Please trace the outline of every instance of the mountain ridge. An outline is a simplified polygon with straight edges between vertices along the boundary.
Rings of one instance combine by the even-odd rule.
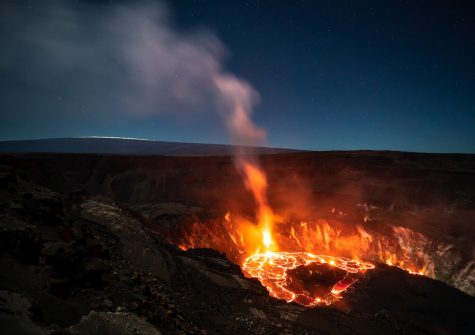
[[[237,150],[241,149],[257,154],[269,154],[299,152],[303,152],[306,150],[264,147],[239,146],[223,144],[189,143],[184,142],[160,141],[142,139],[113,137],[67,137],[65,138],[31,139],[32,140],[12,140],[0,141],[0,152],[5,153],[84,153],[107,154],[157,155],[176,156],[231,155],[235,154]]]

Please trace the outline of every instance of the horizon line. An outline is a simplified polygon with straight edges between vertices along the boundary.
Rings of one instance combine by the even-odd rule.
[[[356,149],[308,149],[284,147],[278,147],[262,145],[256,146],[225,143],[195,142],[190,142],[176,141],[153,139],[131,137],[91,135],[89,136],[80,136],[58,137],[36,138],[6,139],[0,139],[0,142],[10,142],[51,140],[72,139],[98,139],[127,140],[149,142],[162,142],[171,143],[205,145],[214,145],[236,147],[264,148],[273,149],[280,149],[307,152],[356,152],[360,151],[389,152],[416,153],[427,154],[452,154],[475,155],[475,152],[444,152],[440,151],[436,152],[422,151],[409,151],[398,149]]]

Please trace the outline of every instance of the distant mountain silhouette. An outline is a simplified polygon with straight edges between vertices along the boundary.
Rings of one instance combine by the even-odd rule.
[[[7,153],[86,153],[109,154],[144,155],[190,156],[188,155],[233,155],[239,147],[230,145],[214,144],[205,144],[157,141],[137,139],[123,138],[93,137],[86,137],[84,138],[60,138],[28,140],[0,141],[0,152]],[[300,150],[276,148],[258,147],[254,148],[248,147],[241,148],[253,149],[253,153],[262,154],[269,154],[295,152]]]

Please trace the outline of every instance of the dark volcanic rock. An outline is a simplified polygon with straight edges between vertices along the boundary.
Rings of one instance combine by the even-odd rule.
[[[159,335],[163,334],[150,324],[142,319],[133,314],[116,312],[117,313],[105,312],[91,312],[81,320],[78,324],[71,327],[67,330],[66,334],[77,335],[114,335],[118,334],[125,335]]]
[[[2,334],[9,335],[17,335],[21,334],[28,335],[36,335],[47,334],[47,331],[38,326],[33,322],[41,322],[42,320],[41,312],[40,308],[27,298],[19,294],[6,291],[0,291],[0,322]]]
[[[0,167],[0,180],[6,184],[0,190],[0,330],[10,329],[17,334],[102,334],[119,332],[150,334],[406,334],[460,334],[473,332],[475,322],[471,315],[475,309],[475,299],[444,283],[420,276],[411,275],[394,267],[379,266],[360,278],[349,290],[345,298],[330,307],[309,309],[270,298],[266,290],[254,279],[245,278],[238,267],[219,252],[208,249],[179,250],[157,233],[155,223],[167,222],[167,215],[177,222],[190,213],[192,217],[214,216],[206,208],[212,208],[218,216],[222,216],[227,205],[216,200],[225,192],[244,192],[228,158],[165,158],[38,155],[34,156],[6,156]],[[380,198],[382,182],[377,176],[388,174],[397,177],[400,185],[405,178],[391,169],[403,159],[411,164],[426,167],[432,163],[388,153],[385,157],[370,157],[367,162],[357,159],[349,164],[353,172],[374,188],[371,194]],[[462,161],[433,174],[457,183],[472,183],[473,163]],[[467,187],[459,187],[460,196],[455,189],[447,191],[446,198],[452,204],[463,198],[465,202],[456,206],[455,213],[467,213],[474,209],[472,191]],[[318,160],[299,161],[300,157],[282,156],[281,168],[298,170],[317,169]],[[461,232],[454,230],[450,242],[460,253],[453,266],[459,266],[466,255],[462,251]],[[402,191],[415,195],[413,204],[418,218],[428,218],[418,212],[425,201],[412,184]],[[329,189],[336,158],[331,156],[321,171],[331,170],[327,181],[313,179],[312,183],[322,182],[322,189]],[[269,157],[263,160],[274,180],[280,175],[279,168],[270,162],[277,157]],[[374,215],[372,225],[378,222],[377,216],[390,216],[389,206],[383,210],[370,209]],[[153,186],[136,183],[141,174],[154,180]],[[408,216],[409,209],[402,199],[394,204]],[[376,166],[364,179],[361,172],[366,165]],[[415,184],[422,173],[406,171]],[[437,194],[446,182],[441,182],[432,188]],[[346,203],[353,203],[360,200],[354,193]],[[422,222],[420,231],[428,228],[430,219]],[[379,206],[391,200],[386,196],[381,196]],[[465,238],[471,242],[473,232],[468,229]],[[205,188],[209,198],[200,198]],[[448,253],[440,249],[441,254],[449,259]]]

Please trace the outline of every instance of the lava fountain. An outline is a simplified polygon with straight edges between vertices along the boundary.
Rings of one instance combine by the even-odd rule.
[[[301,222],[287,221],[274,213],[267,198],[267,177],[254,157],[242,155],[236,158],[236,167],[240,172],[246,188],[252,194],[255,205],[255,219],[251,220],[236,213],[227,212],[224,219],[204,222],[194,222],[180,230],[165,234],[169,240],[184,250],[191,248],[211,248],[225,253],[230,260],[240,265],[245,276],[257,278],[273,297],[308,307],[329,305],[341,299],[349,287],[356,283],[367,270],[373,269],[374,265],[364,259],[399,267],[413,274],[421,274],[433,277],[433,265],[424,253],[414,252],[420,249],[421,239],[405,227],[393,227],[394,236],[390,237],[367,230],[360,225],[356,225],[354,229],[348,229],[348,225],[342,222],[323,219],[315,221]],[[410,242],[414,242],[415,248],[411,247]]]
[[[256,203],[257,228],[263,237],[257,252],[246,258],[241,266],[244,273],[251,277],[257,278],[273,297],[291,302],[295,302],[308,307],[320,305],[329,305],[340,299],[343,292],[357,281],[356,274],[375,268],[371,263],[358,261],[342,257],[336,257],[325,255],[318,255],[308,252],[297,252],[279,251],[278,245],[273,241],[272,237],[274,218],[273,212],[268,203],[266,192],[267,188],[267,177],[257,164],[247,160],[241,159],[238,163],[244,177],[245,185],[252,193]],[[317,280],[312,287],[308,288],[301,285],[295,285],[297,276],[292,276],[291,272],[299,267],[303,269],[312,267],[307,271],[312,275],[314,271],[322,276],[331,272],[331,268],[339,269],[342,273],[339,280],[327,286],[329,290],[315,290],[315,286],[320,286]]]
[[[360,275],[375,267],[370,263],[360,260],[360,255],[366,255],[368,250],[373,250],[372,255],[379,251],[378,258],[399,266],[408,264],[401,262],[399,257],[394,257],[378,239],[374,239],[361,228],[356,235],[342,241],[340,234],[327,224],[323,228],[302,222],[299,226],[286,223],[274,214],[267,197],[267,178],[251,148],[238,147],[234,163],[241,174],[245,186],[252,194],[256,208],[254,219],[243,216],[226,214],[224,220],[202,224],[194,222],[185,232],[170,232],[165,235],[182,249],[200,247],[211,248],[226,253],[229,259],[240,265],[245,275],[257,278],[268,290],[271,296],[306,306],[328,305],[341,298],[342,294],[357,281]],[[258,94],[250,84],[232,75],[219,71],[211,73],[217,98],[216,102],[234,144],[254,146],[260,143],[266,136],[265,130],[255,125],[251,119],[252,109],[258,98]],[[329,241],[332,241],[332,253],[329,249]],[[357,257],[351,257],[355,251]],[[349,254],[345,248],[350,248]]]

